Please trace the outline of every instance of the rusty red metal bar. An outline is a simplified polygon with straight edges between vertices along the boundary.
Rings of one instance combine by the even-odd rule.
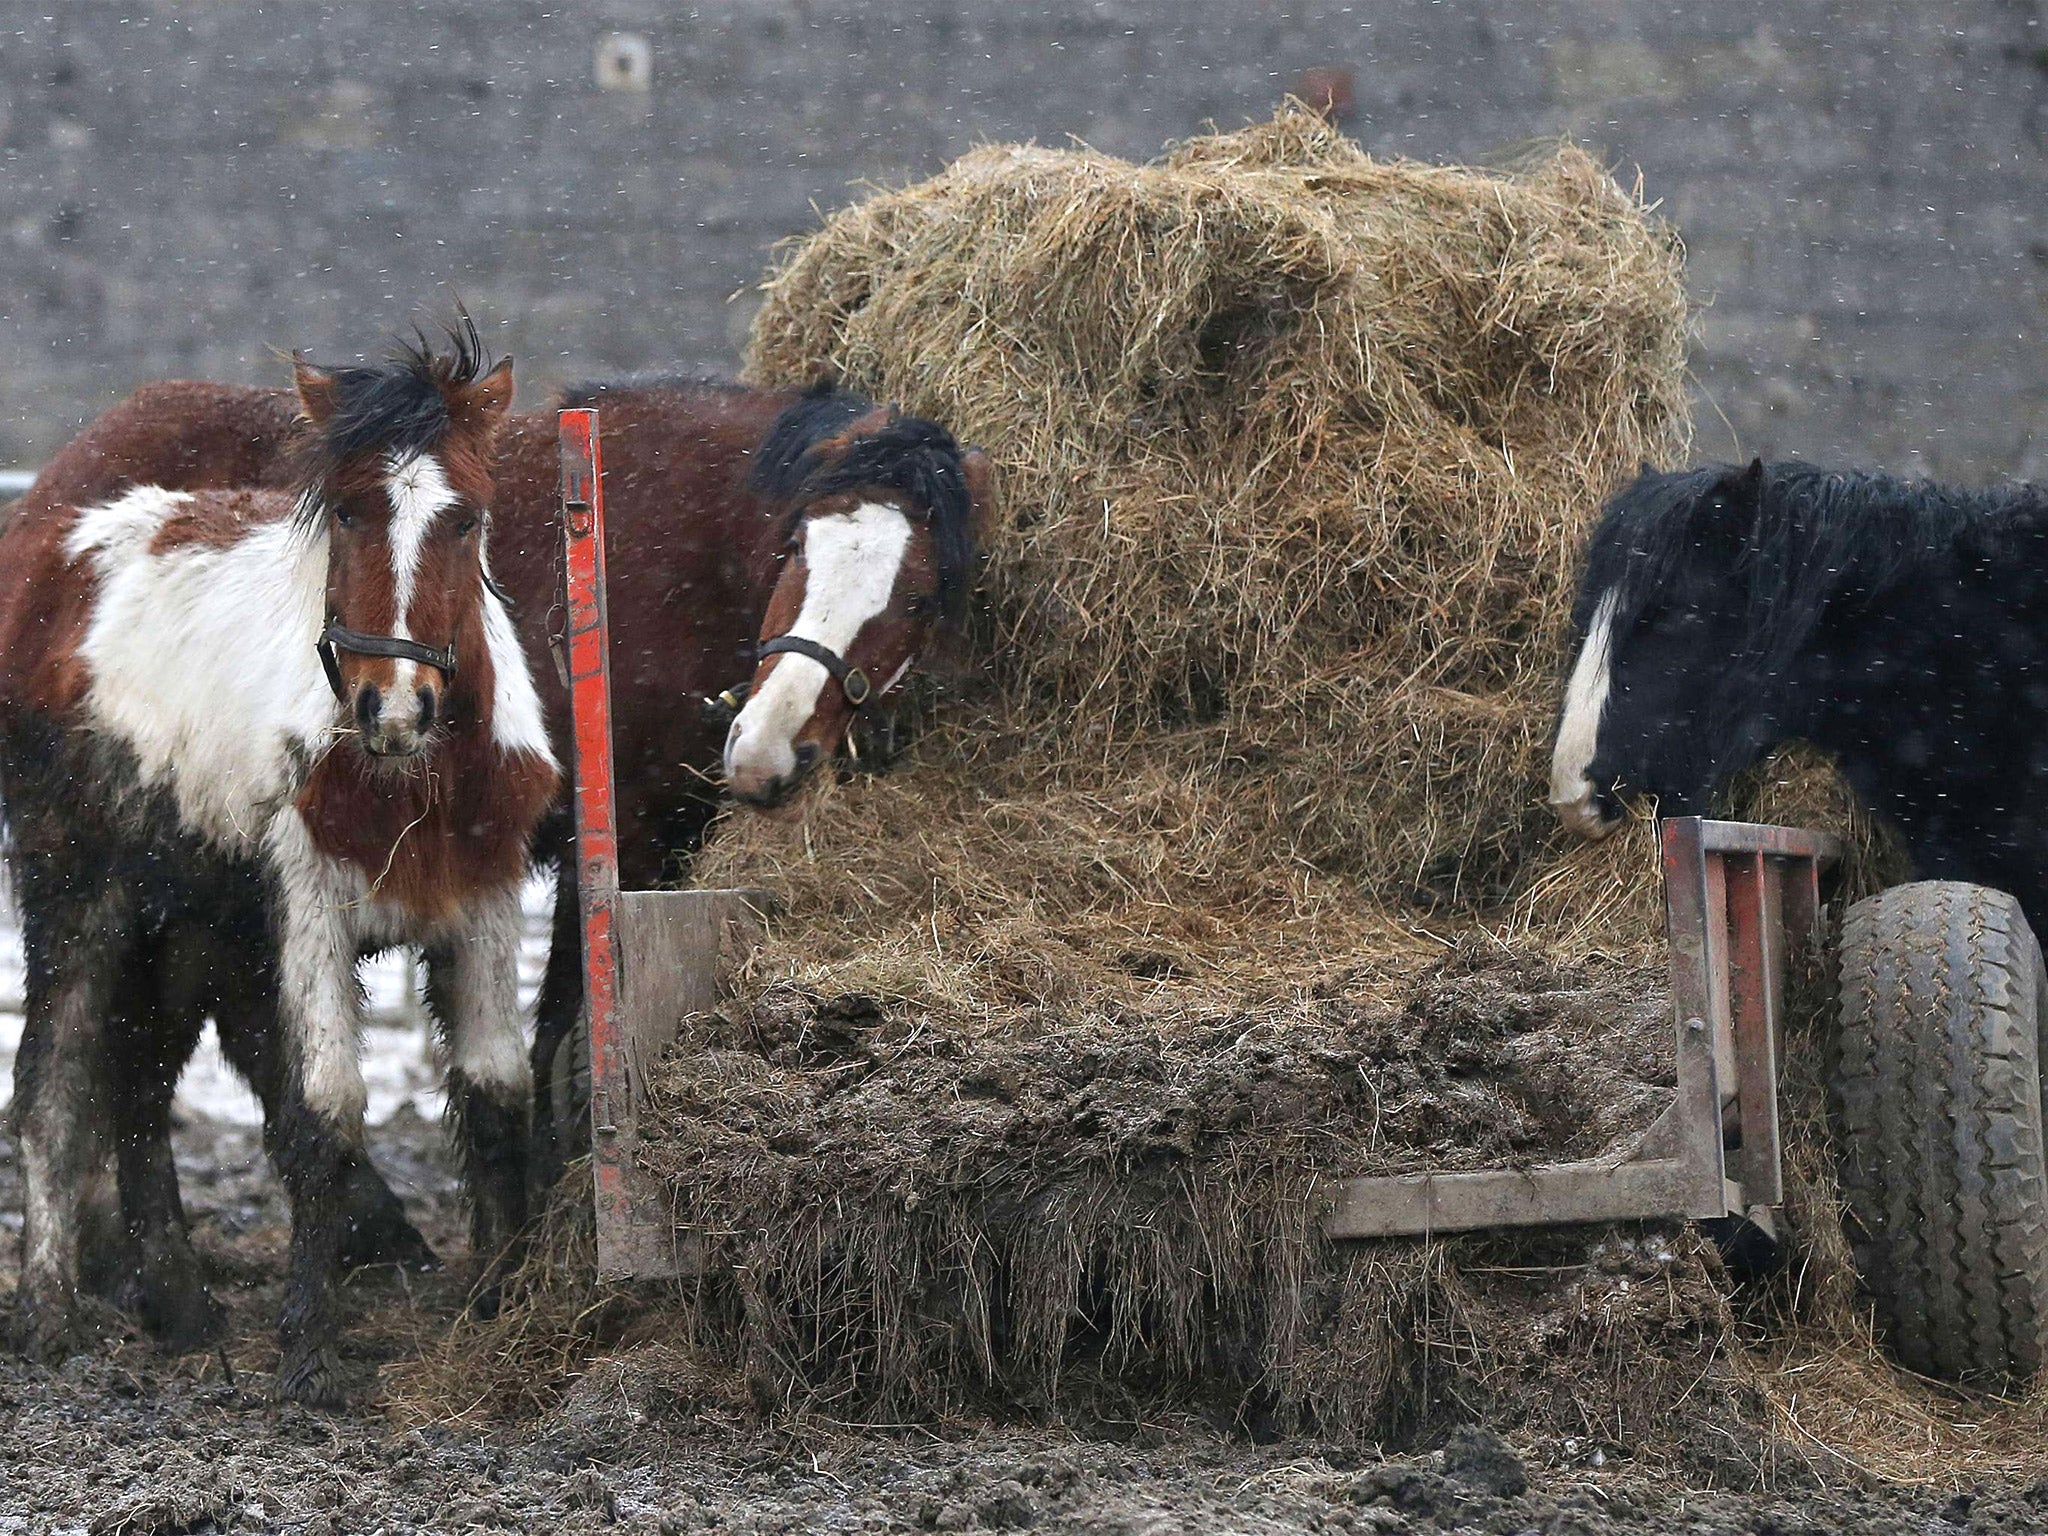
[[[620,1155],[617,1123],[627,1052],[620,1002],[617,924],[619,885],[612,750],[601,441],[595,409],[568,409],[559,414],[559,442],[563,518],[567,659],[572,709],[574,800],[593,1119],[592,1160],[600,1233],[619,1230],[630,1213],[629,1171]],[[600,1242],[599,1271],[614,1273],[618,1264]]]

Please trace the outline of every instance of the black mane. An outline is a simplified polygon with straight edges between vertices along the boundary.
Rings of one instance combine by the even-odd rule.
[[[821,384],[783,410],[757,450],[751,485],[762,495],[792,502],[791,519],[801,517],[807,504],[826,495],[872,490],[898,492],[930,521],[937,560],[939,603],[947,615],[956,615],[969,587],[973,550],[971,497],[959,446],[945,426],[923,418],[899,416],[832,455],[820,455],[814,450],[875,409],[871,400]]]
[[[1623,636],[1643,614],[1667,600],[1678,582],[1704,563],[1737,583],[1727,599],[1746,608],[1747,658],[1770,668],[1803,645],[1830,604],[1844,597],[1878,597],[1952,548],[1959,533],[1974,525],[1990,532],[2005,516],[2044,505],[2040,489],[2023,485],[1971,490],[1872,472],[1830,471],[1796,460],[1762,465],[1752,505],[1729,505],[1720,500],[1758,470],[1718,464],[1677,472],[1646,471],[1612,499],[1591,544],[1574,623],[1580,636],[1589,628],[1595,606],[1611,594],[1615,604],[1611,633]]]
[[[437,450],[451,425],[445,391],[475,384],[493,365],[474,323],[465,311],[447,328],[448,350],[439,352],[423,333],[396,343],[387,361],[381,365],[347,366],[327,370],[333,381],[334,408],[328,419],[306,435],[298,468],[299,484],[317,487],[342,464],[374,451],[400,457]]]

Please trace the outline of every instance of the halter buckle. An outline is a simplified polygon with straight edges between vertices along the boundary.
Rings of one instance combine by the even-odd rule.
[[[702,714],[707,723],[715,725],[730,725],[742,708],[751,688],[751,683],[741,683],[702,700]]]

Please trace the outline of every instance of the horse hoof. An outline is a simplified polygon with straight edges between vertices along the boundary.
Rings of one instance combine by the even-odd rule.
[[[365,1221],[351,1224],[339,1257],[343,1268],[350,1271],[389,1264],[413,1272],[439,1271],[444,1265],[422,1234],[408,1221],[401,1219],[387,1221]]]
[[[338,1360],[332,1350],[322,1348],[287,1355],[280,1363],[276,1386],[278,1400],[315,1408],[338,1409],[347,1406],[347,1396],[342,1387]]]
[[[50,1306],[24,1309],[19,1331],[19,1352],[32,1363],[47,1366],[55,1366],[74,1356],[89,1352],[93,1344],[88,1332],[73,1308]]]
[[[226,1318],[226,1309],[213,1298],[204,1286],[196,1284],[189,1287],[149,1297],[141,1310],[144,1321],[160,1349],[171,1355],[189,1354],[211,1348],[223,1335]]]
[[[493,1277],[480,1282],[471,1293],[467,1309],[470,1316],[479,1321],[490,1321],[498,1315],[503,1303],[503,1291],[501,1279]]]

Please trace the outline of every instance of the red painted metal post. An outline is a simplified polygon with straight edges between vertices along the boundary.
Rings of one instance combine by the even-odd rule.
[[[626,1170],[619,1154],[616,1115],[629,1107],[614,1102],[626,1083],[626,1050],[620,1006],[616,923],[619,897],[608,653],[602,463],[597,411],[568,408],[559,416],[559,448],[564,531],[568,663],[573,721],[574,794],[587,1020],[591,1059],[592,1158],[601,1232],[624,1229],[631,1213]],[[612,1269],[600,1252],[600,1271]]]

